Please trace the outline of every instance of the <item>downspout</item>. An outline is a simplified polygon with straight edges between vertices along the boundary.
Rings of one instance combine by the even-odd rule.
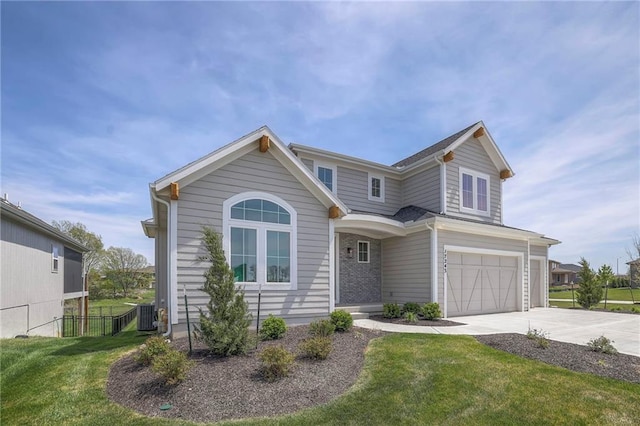
[[[441,213],[446,215],[447,211],[446,196],[446,163],[440,158],[446,153],[442,150],[433,156],[434,160],[440,165],[440,202],[441,206],[440,211]]]
[[[167,270],[166,274],[167,286],[167,299],[166,308],[168,312],[167,331],[163,335],[163,337],[169,337],[172,332],[172,317],[173,313],[170,308],[171,304],[170,298],[171,296],[171,250],[170,213],[170,203],[157,197],[154,188],[150,186],[150,192],[152,199],[165,205],[167,209],[167,257],[166,255],[167,263]]]

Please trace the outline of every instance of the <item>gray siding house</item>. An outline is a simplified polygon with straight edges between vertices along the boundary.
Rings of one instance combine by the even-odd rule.
[[[390,166],[297,144],[286,145],[265,126],[150,184],[153,217],[141,223],[146,235],[155,239],[157,290],[157,304],[167,320],[167,333],[186,331],[185,293],[188,298],[191,318],[197,318],[197,308],[204,306],[208,298],[201,290],[207,265],[199,260],[203,253],[201,229],[208,225],[222,234],[226,257],[236,275],[237,285],[243,288],[250,308],[256,313],[258,291],[261,295],[261,313],[282,316],[291,324],[308,322],[327,315],[338,307],[365,307],[381,310],[382,302],[439,302],[445,317],[524,310],[547,305],[548,247],[560,243],[539,233],[505,226],[502,220],[502,184],[515,174],[481,121],[413,155]]]
[[[0,203],[0,281],[0,337],[8,338],[23,334],[56,337],[61,336],[61,322],[56,320],[62,318],[65,300],[73,299],[77,300],[79,308],[88,295],[83,286],[83,270],[82,257],[87,248],[68,236],[45,222],[3,199]]]

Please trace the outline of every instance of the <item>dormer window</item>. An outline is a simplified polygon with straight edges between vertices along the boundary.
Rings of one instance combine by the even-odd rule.
[[[466,169],[460,168],[460,211],[489,216],[490,210],[490,200],[489,196],[490,178],[488,175],[470,170]]]

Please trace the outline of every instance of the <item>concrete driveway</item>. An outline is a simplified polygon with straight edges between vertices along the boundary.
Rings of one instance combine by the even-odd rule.
[[[537,308],[527,312],[515,312],[450,318],[465,325],[458,326],[438,327],[413,326],[382,323],[365,319],[353,321],[357,326],[397,332],[478,335],[486,334],[511,333],[526,334],[529,329],[536,329],[546,331],[550,340],[554,340],[584,345],[590,340],[603,335],[613,341],[614,347],[620,352],[640,357],[640,315],[625,314],[610,312],[587,311],[555,308]]]

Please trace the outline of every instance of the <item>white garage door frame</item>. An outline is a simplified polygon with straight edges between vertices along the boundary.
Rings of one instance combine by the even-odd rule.
[[[444,268],[443,293],[443,317],[448,319],[448,301],[446,284],[448,279],[446,262],[447,252],[452,252],[472,254],[490,255],[516,257],[518,260],[518,266],[520,274],[520,279],[519,283],[520,287],[520,299],[518,305],[520,311],[524,311],[524,288],[523,284],[525,280],[524,267],[524,252],[489,249],[450,245],[444,245],[443,264]]]
[[[548,287],[547,264],[548,264],[546,256],[530,255],[530,260],[536,260],[540,262],[540,271],[539,269],[541,298],[544,307],[548,307]],[[529,309],[531,309],[532,292],[531,291],[531,268],[529,268],[528,288],[529,302]]]

